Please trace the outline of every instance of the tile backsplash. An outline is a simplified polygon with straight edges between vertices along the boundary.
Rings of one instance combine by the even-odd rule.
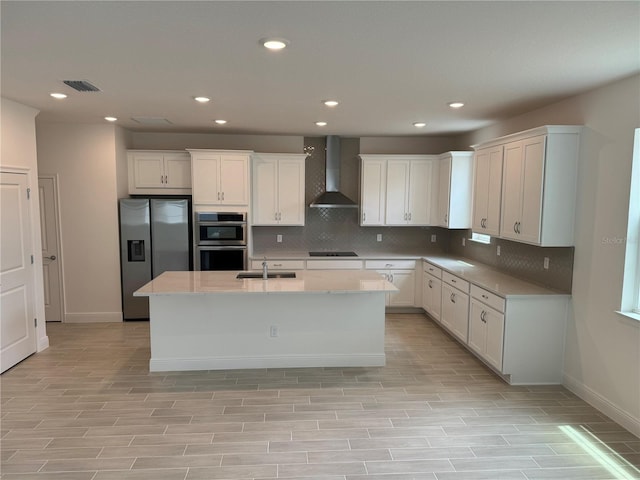
[[[492,237],[489,245],[470,240],[471,230],[450,230],[450,240],[447,250],[450,254],[459,255],[489,265],[505,273],[546,287],[565,292],[570,293],[572,286],[574,247],[539,247]],[[549,269],[544,269],[544,261],[545,257],[549,258]],[[500,249],[500,255],[496,255],[498,245]],[[466,246],[461,245],[464,237]]]

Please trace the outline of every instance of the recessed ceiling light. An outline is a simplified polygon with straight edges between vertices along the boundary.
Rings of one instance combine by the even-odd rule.
[[[338,101],[334,100],[327,100],[323,102],[326,106],[330,107],[334,107],[338,105],[339,103]]]
[[[109,116],[104,117],[105,120],[110,122],[114,122],[117,121],[117,117]]]
[[[206,103],[210,101],[210,98],[202,96],[196,96],[198,97],[194,97],[194,100],[200,103]]]
[[[426,126],[426,123],[422,122],[414,122],[413,125],[414,126],[418,128],[421,128]]]
[[[264,47],[270,50],[281,50],[288,46],[289,42],[288,40],[281,38],[264,38],[259,41]]]
[[[216,124],[223,125],[227,123],[227,121],[223,119],[216,119],[215,122]]]
[[[321,127],[326,126],[327,124],[327,122],[322,121],[319,121],[315,122],[315,125]]]
[[[464,103],[460,102],[452,102],[448,104],[448,106],[455,109],[460,108],[464,106]]]
[[[63,99],[67,98],[67,95],[62,93],[51,93],[50,96],[57,99]]]

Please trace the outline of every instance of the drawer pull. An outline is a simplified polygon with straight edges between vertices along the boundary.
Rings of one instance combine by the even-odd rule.
[[[280,263],[274,263],[273,266],[276,267],[282,267],[282,264]]]
[[[483,294],[480,296],[485,299],[488,299],[489,297],[487,295]]]

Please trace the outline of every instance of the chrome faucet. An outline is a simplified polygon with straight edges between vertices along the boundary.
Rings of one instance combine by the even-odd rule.
[[[268,266],[266,257],[265,255],[264,260],[262,263],[263,271],[262,278],[265,280],[269,279],[268,278]]]

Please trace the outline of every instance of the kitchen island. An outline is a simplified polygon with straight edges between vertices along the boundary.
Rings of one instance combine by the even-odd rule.
[[[385,364],[384,344],[385,294],[397,289],[374,271],[295,271],[296,278],[236,279],[237,272],[166,272],[139,289],[133,295],[149,297],[151,354],[150,371],[207,370],[227,369],[353,366],[381,366]]]

